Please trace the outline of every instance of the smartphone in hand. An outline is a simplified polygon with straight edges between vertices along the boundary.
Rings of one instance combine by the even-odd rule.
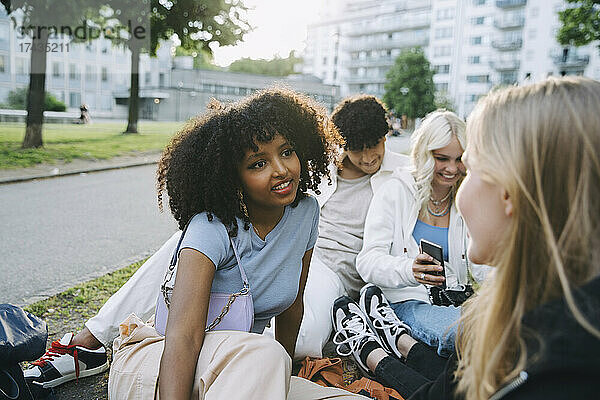
[[[420,242],[421,251],[429,255],[439,262],[442,268],[442,272],[432,272],[431,275],[445,276],[445,269],[443,255],[443,248],[439,245],[435,243],[428,241],[424,239],[421,239]],[[446,289],[446,283],[445,280],[442,284],[442,288]]]

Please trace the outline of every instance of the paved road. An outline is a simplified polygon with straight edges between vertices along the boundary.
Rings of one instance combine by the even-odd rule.
[[[168,210],[161,214],[158,210],[154,186],[155,165],[4,185],[0,186],[0,303],[9,302],[22,305],[37,300],[41,296],[54,294],[75,284],[104,274],[138,260],[154,252],[177,228]]]

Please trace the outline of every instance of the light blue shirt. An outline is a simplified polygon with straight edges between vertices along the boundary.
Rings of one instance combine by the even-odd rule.
[[[299,202],[296,207],[286,206],[282,218],[269,234],[263,240],[257,235],[252,227],[248,230],[244,230],[242,220],[238,219],[238,235],[232,239],[241,260],[241,264],[248,278],[253,299],[255,316],[253,332],[261,333],[270,319],[287,309],[295,301],[299,288],[299,281],[302,268],[302,259],[306,251],[312,249],[318,237],[319,207],[315,197],[307,197]],[[212,285],[212,292],[232,293],[239,291],[243,284],[226,228],[216,216],[212,221],[208,221],[207,214],[203,212],[194,216],[189,225],[180,248],[191,248],[204,254],[216,265],[216,271]]]
[[[441,246],[443,250],[443,255],[444,261],[448,261],[449,257],[448,248],[448,228],[438,227],[431,225],[425,223],[419,219],[417,219],[412,235],[418,245],[421,239],[424,239],[437,244]]]

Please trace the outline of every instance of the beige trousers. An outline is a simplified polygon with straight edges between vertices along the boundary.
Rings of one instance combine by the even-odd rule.
[[[257,334],[232,331],[214,331],[206,334],[198,360],[192,395],[192,399],[241,399],[282,400],[367,399],[339,389],[322,387],[302,378],[293,377],[290,389],[291,359],[283,347],[270,337]],[[146,324],[132,313],[120,326],[120,333],[113,345],[113,360],[109,374],[108,393],[110,400],[134,399],[146,400],[154,398],[160,364],[164,343],[164,337],[158,334],[152,325]]]

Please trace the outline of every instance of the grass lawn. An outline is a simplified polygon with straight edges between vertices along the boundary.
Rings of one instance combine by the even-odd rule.
[[[78,285],[54,296],[27,306],[26,310],[42,318],[47,323],[49,336],[48,345],[54,340],[58,340],[66,333],[71,332],[75,333],[81,330],[88,319],[96,314],[100,308],[113,293],[117,291],[142,264],[146,260],[142,260],[119,270]],[[64,384],[54,389],[55,397],[62,400],[108,400],[107,392],[108,370],[104,373]],[[107,349],[110,360],[111,349]]]
[[[76,332],[82,329],[85,321],[95,315],[108,298],[118,290],[146,260],[142,260],[121,269],[75,286],[47,299],[31,304],[23,309],[44,319],[48,323],[49,337],[56,337],[70,331]]]
[[[106,159],[121,155],[125,155],[137,152],[159,151],[165,146],[176,131],[183,126],[184,122],[139,122],[138,127],[140,134],[122,135],[126,127],[126,122],[104,122],[87,125],[52,124],[43,124],[43,135],[44,147],[39,149],[21,149],[21,145],[25,132],[25,123],[1,123],[0,128],[0,169],[8,169],[28,167],[41,163],[69,162],[75,158],[94,159]]]

